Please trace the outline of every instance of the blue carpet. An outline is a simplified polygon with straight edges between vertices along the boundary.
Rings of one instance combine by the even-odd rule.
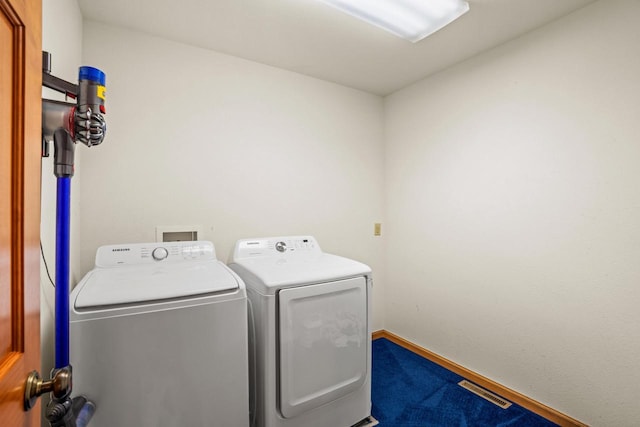
[[[383,338],[373,341],[372,360],[372,415],[380,422],[379,427],[539,427],[555,426],[557,425],[515,404],[504,410],[456,384],[464,378]]]

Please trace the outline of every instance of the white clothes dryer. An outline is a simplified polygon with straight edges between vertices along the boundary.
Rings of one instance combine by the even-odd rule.
[[[96,404],[96,411],[91,423],[91,427],[157,427],[196,426],[249,427],[248,382],[247,303],[245,286],[240,278],[217,259],[213,243],[200,241],[113,245],[101,247],[97,250],[95,268],[89,272],[72,292],[70,300],[70,361],[73,370],[74,394],[83,394]]]
[[[236,243],[230,267],[245,281],[253,319],[250,323],[250,410],[252,414],[252,427],[348,427],[359,423],[370,416],[371,378],[371,337],[370,302],[372,281],[370,268],[359,262],[323,252],[312,236],[291,236],[287,237],[244,239]]]

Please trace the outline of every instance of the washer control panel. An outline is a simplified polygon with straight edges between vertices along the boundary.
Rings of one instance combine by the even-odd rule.
[[[263,256],[280,257],[285,255],[300,254],[318,254],[322,252],[315,238],[311,236],[286,236],[282,237],[265,238],[249,239],[244,239],[237,242],[234,252],[234,258],[249,258]]]
[[[167,242],[112,245],[103,246],[97,249],[95,267],[113,267],[131,265],[184,262],[194,261],[217,260],[213,243],[205,241],[185,241],[183,242]]]

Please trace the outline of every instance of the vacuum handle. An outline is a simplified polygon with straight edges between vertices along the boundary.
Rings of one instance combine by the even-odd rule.
[[[54,175],[59,178],[64,177],[72,177],[74,174],[74,159],[75,145],[69,133],[64,128],[59,128],[53,133],[54,147]]]

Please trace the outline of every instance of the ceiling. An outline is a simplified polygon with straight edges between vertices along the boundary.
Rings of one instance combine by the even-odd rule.
[[[415,44],[402,39],[341,12],[317,0],[114,0],[105,1],[78,0],[84,18],[153,35],[228,54],[340,84],[380,95],[387,95],[427,76],[541,26],[588,4],[595,0],[469,0],[470,11],[443,29]]]

